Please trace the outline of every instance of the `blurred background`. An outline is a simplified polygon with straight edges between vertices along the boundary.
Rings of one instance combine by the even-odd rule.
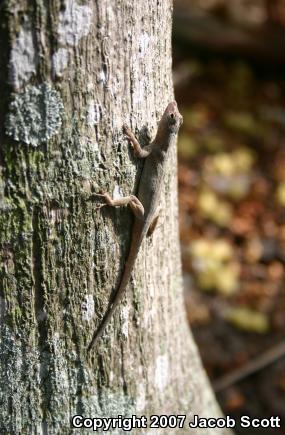
[[[284,286],[285,242],[285,0],[176,0],[174,12],[174,77],[176,97],[185,121],[178,142],[179,166],[180,231],[184,273],[187,314],[206,369],[211,380],[224,413],[237,418],[241,415],[262,418],[278,415],[283,420],[282,429],[238,429],[237,433],[285,434],[285,290]]]

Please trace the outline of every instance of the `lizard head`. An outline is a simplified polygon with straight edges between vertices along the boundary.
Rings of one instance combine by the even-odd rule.
[[[179,129],[183,122],[183,118],[181,114],[179,112],[176,101],[171,101],[167,106],[162,117],[162,121],[167,130],[171,133],[177,133]]]

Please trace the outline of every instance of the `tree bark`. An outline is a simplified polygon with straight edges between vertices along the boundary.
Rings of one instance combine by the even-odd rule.
[[[17,2],[7,0],[2,3],[0,16],[3,47],[1,59],[1,165],[0,170],[1,326],[0,433],[23,434],[71,434],[71,419],[73,415],[114,417],[118,415],[187,414],[187,421],[193,415],[219,417],[220,412],[207,381],[186,322],[183,302],[177,224],[176,151],[172,152],[161,202],[164,216],[151,240],[145,241],[125,298],[97,347],[87,355],[87,346],[106,309],[123,269],[130,240],[131,212],[127,209],[98,208],[90,198],[93,192],[106,191],[114,195],[135,192],[141,166],[132,155],[121,130],[124,121],[136,130],[141,140],[154,135],[157,123],[166,105],[173,97],[171,73],[171,29],[172,5],[170,0],[154,1],[111,0],[107,2],[71,0],[22,0]],[[189,433],[186,422],[183,429],[171,429],[171,433]],[[150,428],[142,433],[155,434],[161,432]],[[200,430],[199,434],[213,433],[212,429]],[[216,429],[217,434],[229,431]],[[90,433],[86,428],[79,433]]]

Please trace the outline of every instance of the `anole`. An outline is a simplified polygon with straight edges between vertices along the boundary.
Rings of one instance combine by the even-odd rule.
[[[100,325],[95,332],[91,341],[88,347],[88,352],[101,336],[110,320],[114,312],[122,299],[129,281],[138,253],[144,237],[152,234],[158,221],[158,208],[160,195],[164,181],[165,170],[170,148],[175,143],[175,139],[183,120],[181,115],[178,110],[176,102],[174,101],[168,104],[158,125],[157,133],[155,139],[147,146],[142,148],[130,128],[124,124],[123,129],[133,148],[135,155],[145,160],[139,182],[137,197],[132,195],[116,199],[112,199],[107,193],[101,194],[95,194],[104,199],[104,205],[115,206],[129,205],[135,216],[132,232],[131,244],[128,257],[125,266],[119,286]]]

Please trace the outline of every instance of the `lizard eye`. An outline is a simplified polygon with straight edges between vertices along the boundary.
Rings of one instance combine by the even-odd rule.
[[[170,116],[173,120],[174,117],[174,114],[172,113],[171,112]]]

